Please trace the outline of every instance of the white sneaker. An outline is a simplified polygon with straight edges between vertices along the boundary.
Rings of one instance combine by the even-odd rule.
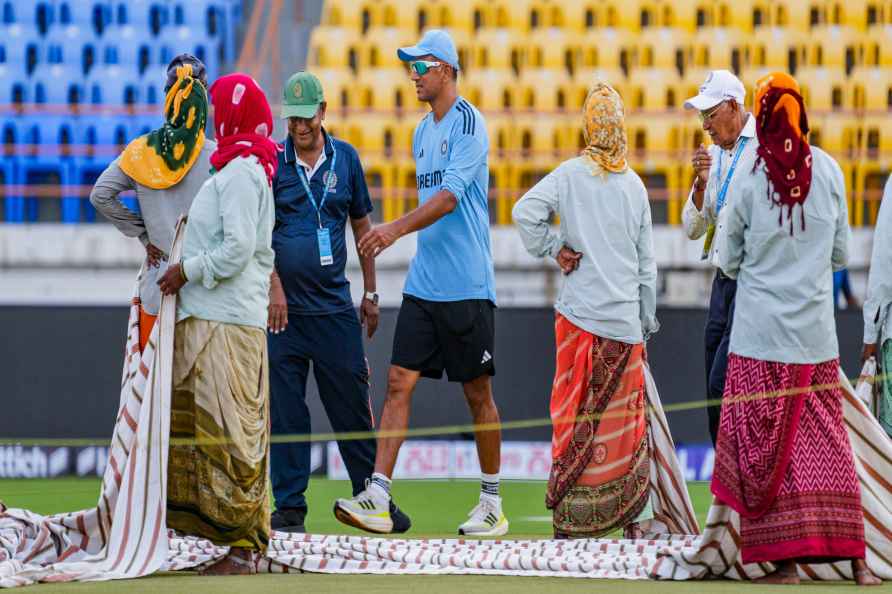
[[[351,499],[337,499],[334,505],[334,515],[340,522],[365,531],[380,534],[392,533],[393,523],[390,513],[390,500],[373,492],[367,479],[366,489]]]
[[[509,527],[509,523],[502,510],[500,497],[481,495],[478,505],[470,511],[468,520],[459,527],[458,531],[459,535],[480,536],[501,536],[507,534]]]

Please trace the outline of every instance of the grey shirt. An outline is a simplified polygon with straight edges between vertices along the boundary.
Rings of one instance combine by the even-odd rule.
[[[639,343],[659,328],[655,313],[657,269],[653,249],[651,213],[646,189],[638,175],[630,169],[622,173],[608,173],[604,176],[593,175],[585,158],[579,157],[564,162],[527,192],[514,206],[513,216],[525,248],[535,257],[556,256],[564,244],[583,255],[578,269],[564,278],[555,306],[556,310],[582,329],[602,337],[628,343]],[[560,215],[560,225],[557,232],[548,224],[552,214]]]
[[[173,242],[176,222],[180,216],[187,213],[195,196],[202,185],[210,176],[210,156],[217,147],[213,140],[205,139],[201,152],[190,170],[179,183],[167,189],[157,190],[140,185],[126,174],[119,166],[120,158],[114,160],[97,180],[90,194],[90,200],[93,206],[120,231],[126,236],[139,238],[143,245],[152,244],[168,254]],[[167,264],[166,260],[157,268],[145,266],[139,288],[143,310],[152,315],[156,315],[160,307],[160,293],[156,281],[166,272]],[[134,189],[138,201],[140,213],[133,212],[120,201],[119,194]]]
[[[882,330],[884,340],[889,338],[892,297],[892,175],[886,183],[874,232],[867,293],[863,308],[864,324],[864,344],[873,344],[877,342]]]
[[[761,166],[755,172],[743,171],[730,191],[733,195],[723,211],[727,210],[726,232],[716,238],[720,266],[724,273],[738,281],[729,351],[745,357],[777,362],[803,364],[825,362],[838,357],[838,345],[835,327],[832,272],[844,268],[847,263],[851,233],[848,221],[845,179],[838,164],[826,152],[811,146],[813,170],[810,192],[804,204],[805,230],[801,226],[801,207],[793,208],[793,235],[785,208],[783,214],[783,224],[779,224],[779,209],[768,200],[768,179]]]

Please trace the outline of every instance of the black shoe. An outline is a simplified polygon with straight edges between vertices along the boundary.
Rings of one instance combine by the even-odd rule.
[[[307,508],[281,508],[274,511],[271,515],[271,526],[272,530],[290,533],[305,533],[305,519],[307,512]]]
[[[391,499],[390,504],[390,513],[393,526],[391,533],[400,534],[407,532],[411,527],[411,520]]]

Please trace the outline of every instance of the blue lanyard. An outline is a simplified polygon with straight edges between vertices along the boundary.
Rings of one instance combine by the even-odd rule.
[[[295,147],[295,167],[306,191],[308,198],[316,211],[319,228],[323,228],[321,220],[321,211],[324,206],[329,190],[337,184],[336,175],[337,152],[329,135],[328,142],[332,152],[332,157],[328,177],[323,186],[321,199],[318,204],[312,193],[304,168],[297,162],[297,151]]]
[[[724,204],[729,185],[739,159],[745,146],[749,139],[749,137],[743,137],[739,144],[731,165],[718,194],[716,208],[716,214],[717,216]],[[721,163],[723,151],[721,151],[719,155],[719,164],[717,173],[721,176]]]

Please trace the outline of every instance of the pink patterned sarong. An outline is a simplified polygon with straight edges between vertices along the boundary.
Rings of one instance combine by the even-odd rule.
[[[751,563],[793,559],[803,562],[818,562],[865,557],[865,549],[860,490],[848,437],[843,421],[837,359],[817,364],[801,365],[756,360],[731,353],[729,357],[712,486],[712,493],[741,515],[742,562]]]

